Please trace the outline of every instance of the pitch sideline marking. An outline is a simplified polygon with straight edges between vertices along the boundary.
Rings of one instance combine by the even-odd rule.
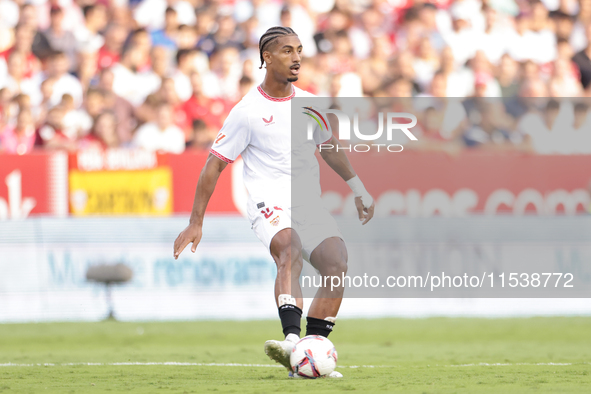
[[[274,364],[252,364],[230,363],[200,363],[178,362],[117,362],[113,363],[37,363],[29,364],[7,363],[0,363],[0,367],[26,367],[49,366],[139,366],[213,366],[236,367],[252,367],[275,368],[284,368],[283,366]],[[589,364],[588,362],[576,363],[551,363],[483,363],[469,364],[447,365],[442,365],[442,367],[462,367],[485,366],[571,366],[577,364]],[[349,366],[337,366],[337,368],[399,368],[399,366],[387,365],[353,365]],[[432,365],[438,368],[439,365]]]

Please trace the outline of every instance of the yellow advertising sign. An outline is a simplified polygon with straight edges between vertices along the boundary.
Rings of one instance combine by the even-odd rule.
[[[70,205],[73,216],[101,215],[166,215],[172,213],[172,173],[169,167],[161,167],[156,169],[132,171],[98,171],[86,172],[71,170],[69,175]]]

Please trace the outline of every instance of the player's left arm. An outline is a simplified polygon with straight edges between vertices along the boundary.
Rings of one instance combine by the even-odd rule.
[[[320,147],[320,153],[325,162],[344,180],[345,180],[355,194],[355,203],[360,220],[364,226],[374,216],[375,203],[371,195],[368,193],[360,179],[356,174],[347,157],[343,150],[338,151],[336,148],[339,144],[338,140],[334,136]]]

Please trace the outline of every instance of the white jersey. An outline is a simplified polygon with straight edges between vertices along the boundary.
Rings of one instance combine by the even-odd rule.
[[[248,208],[249,216],[259,210],[263,205],[278,204],[291,208],[291,198],[292,184],[316,201],[320,196],[319,170],[315,152],[317,145],[327,142],[333,137],[330,127],[321,128],[315,125],[313,129],[313,140],[307,140],[308,117],[302,114],[303,108],[293,109],[295,116],[302,116],[293,123],[299,126],[292,129],[292,108],[291,99],[295,97],[317,97],[294,86],[292,95],[284,98],[274,98],[265,93],[260,86],[251,91],[231,110],[210,151],[214,155],[226,162],[231,163],[241,154],[244,164],[244,182],[249,194]]]

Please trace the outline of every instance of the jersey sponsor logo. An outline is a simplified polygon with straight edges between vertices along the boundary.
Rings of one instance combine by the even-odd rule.
[[[278,225],[280,221],[280,217],[278,216],[277,216],[271,220],[270,223],[273,226],[278,226]]]
[[[216,138],[215,143],[219,143],[223,138],[225,138],[226,135],[225,134],[221,134],[220,132]]]
[[[271,115],[271,116],[268,120],[263,117],[262,120],[266,123],[265,126],[270,125],[276,123],[274,122],[273,121],[273,115]]]
[[[261,208],[265,207],[265,203],[263,202],[257,204],[257,209],[261,209]]]

